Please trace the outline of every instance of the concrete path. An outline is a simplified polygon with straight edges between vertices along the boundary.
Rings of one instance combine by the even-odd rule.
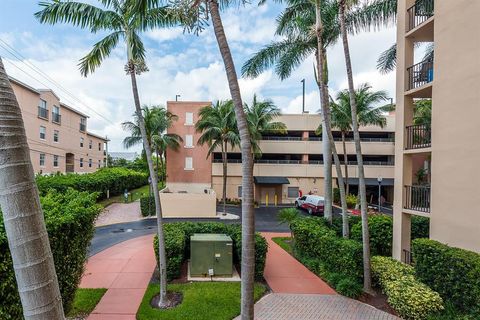
[[[262,233],[268,243],[269,247],[266,260],[266,264],[264,273],[264,277],[270,287],[274,293],[292,293],[315,294],[324,294],[333,295],[337,293],[325,282],[309,270],[288,253],[275,243],[271,237],[285,237],[291,235],[288,233]]]
[[[99,319],[106,320],[112,319],[127,320],[132,320],[136,319],[136,313],[141,302],[156,265],[156,261],[153,249],[153,235],[147,235],[123,242],[109,248],[89,258],[80,286],[83,288],[107,288],[107,291],[87,320],[95,320]]]
[[[97,219],[95,223],[96,227],[101,226],[119,223],[122,223],[136,221],[143,219],[140,208],[140,201],[136,201],[129,203],[113,203],[106,207],[100,214]]]

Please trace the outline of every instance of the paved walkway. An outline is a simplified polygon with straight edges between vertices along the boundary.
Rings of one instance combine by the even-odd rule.
[[[140,208],[140,201],[135,201],[130,203],[113,203],[105,208],[101,213],[97,219],[95,224],[97,227],[107,225],[126,222],[137,221],[143,219]]]
[[[107,291],[87,320],[107,320],[111,319],[126,320],[132,320],[136,319],[136,313],[141,302],[156,265],[153,247],[153,235],[147,235],[123,242],[109,248],[89,258],[84,275],[81,282],[80,287],[85,288],[107,288]]]

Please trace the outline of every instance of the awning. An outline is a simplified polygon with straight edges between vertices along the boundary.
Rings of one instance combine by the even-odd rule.
[[[365,185],[368,186],[378,186],[378,182],[377,178],[366,178],[365,181]],[[383,178],[381,184],[383,186],[394,186],[394,179],[392,178]],[[359,179],[357,178],[348,178],[348,181],[349,185],[358,185],[359,183]]]
[[[255,176],[254,179],[254,183],[257,184],[277,185],[280,184],[288,184],[290,183],[288,179],[289,178],[284,177],[266,176]]]

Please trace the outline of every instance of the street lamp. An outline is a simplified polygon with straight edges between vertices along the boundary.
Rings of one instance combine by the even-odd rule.
[[[175,97],[175,101],[178,101],[178,98],[182,96],[178,94],[176,94]]]
[[[383,179],[380,175],[377,179],[379,187],[378,190],[378,211],[381,212],[381,184]]]

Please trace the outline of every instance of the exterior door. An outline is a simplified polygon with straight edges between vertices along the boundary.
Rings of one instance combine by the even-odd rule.
[[[261,199],[260,203],[267,205],[274,205],[274,200],[276,187],[261,187]],[[268,203],[267,202],[268,199]]]
[[[74,158],[74,154],[72,153],[67,153],[66,156],[66,173],[71,173],[75,172]]]

